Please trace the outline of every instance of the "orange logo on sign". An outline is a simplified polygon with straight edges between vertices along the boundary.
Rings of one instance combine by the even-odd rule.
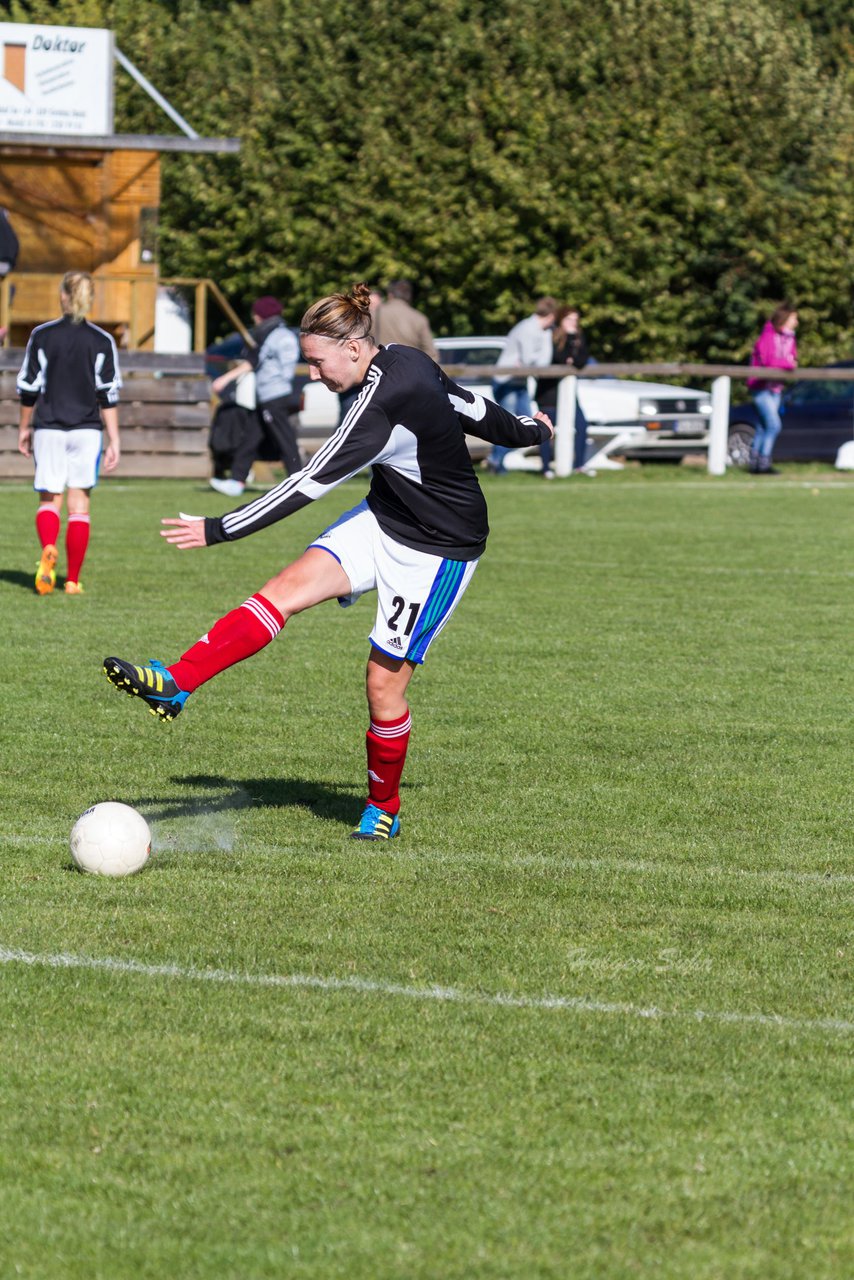
[[[26,44],[6,43],[3,47],[3,75],[5,79],[21,92],[25,94],[25,66]]]

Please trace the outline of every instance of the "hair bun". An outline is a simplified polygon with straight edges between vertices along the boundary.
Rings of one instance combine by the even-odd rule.
[[[370,314],[370,310],[371,288],[364,282],[360,282],[353,285],[350,291],[350,298],[361,313],[365,314]]]

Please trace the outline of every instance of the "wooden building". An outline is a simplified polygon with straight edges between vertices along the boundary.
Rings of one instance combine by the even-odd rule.
[[[0,326],[6,329],[5,346],[23,346],[33,326],[58,314],[58,287],[63,274],[71,268],[91,271],[96,281],[95,306],[90,318],[115,334],[123,345],[147,351],[153,348],[158,272],[156,238],[161,185],[161,155],[168,152],[233,153],[239,150],[239,140],[172,136],[109,135],[104,137],[0,132],[0,205],[5,207],[21,244],[17,266],[0,285]]]

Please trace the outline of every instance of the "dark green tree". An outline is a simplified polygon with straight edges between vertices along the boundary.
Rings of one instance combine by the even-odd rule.
[[[239,157],[165,157],[161,249],[164,274],[212,275],[239,306],[261,291],[281,293],[294,320],[313,297],[361,278],[381,284],[398,275],[411,277],[438,331],[504,330],[544,291],[576,302],[585,311],[599,357],[745,359],[760,319],[784,295],[801,306],[803,357],[816,361],[851,354],[854,115],[844,8],[821,13],[813,3],[721,0],[603,0],[597,5],[569,0],[366,0],[355,10],[341,0],[112,0],[20,1],[9,6],[16,18],[112,26],[120,46],[202,134],[241,137]],[[129,131],[172,131],[159,109],[122,73],[117,83],[118,127]]]

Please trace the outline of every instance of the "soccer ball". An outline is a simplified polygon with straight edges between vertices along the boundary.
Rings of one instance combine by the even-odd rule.
[[[151,847],[151,834],[147,823],[140,813],[128,805],[117,802],[104,802],[95,805],[84,812],[74,825],[70,837],[70,849],[73,860],[80,870],[100,875],[119,877],[131,874],[140,870],[149,856]]]

